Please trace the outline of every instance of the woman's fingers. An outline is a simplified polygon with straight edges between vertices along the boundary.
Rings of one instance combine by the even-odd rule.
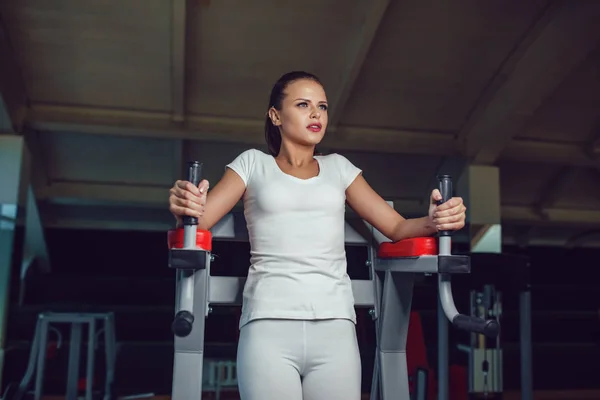
[[[201,217],[203,213],[192,208],[181,206],[175,204],[171,204],[169,208],[170,212],[175,215],[182,216]]]
[[[464,220],[460,222],[451,223],[439,225],[438,226],[437,230],[442,231],[454,231],[462,229],[464,226]]]
[[[200,189],[189,182],[178,180],[170,190],[169,204],[170,204],[169,210],[175,215],[199,217],[203,214],[206,201],[206,190],[201,191]],[[204,181],[201,183],[205,185],[201,188],[207,188],[208,182]]]

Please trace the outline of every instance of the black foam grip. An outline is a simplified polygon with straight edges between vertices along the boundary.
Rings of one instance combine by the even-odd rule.
[[[452,179],[450,175],[439,175],[438,178],[439,187],[438,188],[442,196],[442,200],[438,201],[438,205],[444,203],[453,197],[453,188]],[[449,236],[453,233],[450,231],[440,231],[438,236]]]
[[[172,331],[176,336],[180,337],[184,337],[188,336],[191,332],[193,327],[194,317],[189,311],[182,310],[177,313],[172,323]]]
[[[202,164],[197,161],[193,161],[188,163],[187,174],[187,181],[191,183],[197,187],[202,179],[201,174],[202,176]],[[198,225],[198,222],[197,218],[189,216],[184,216],[182,220],[184,225]]]
[[[498,336],[500,327],[496,320],[486,320],[479,318],[458,314],[452,322],[455,327],[465,331],[483,334],[490,338],[495,338]]]

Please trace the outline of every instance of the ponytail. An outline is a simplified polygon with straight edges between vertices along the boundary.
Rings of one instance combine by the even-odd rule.
[[[278,127],[273,124],[268,114],[265,120],[265,138],[268,148],[269,153],[276,158],[279,153],[282,141],[281,133]]]

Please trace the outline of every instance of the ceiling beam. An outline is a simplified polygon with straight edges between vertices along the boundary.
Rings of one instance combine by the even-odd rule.
[[[339,90],[330,102],[331,106],[329,111],[330,117],[328,124],[331,128],[336,128],[340,121],[356,80],[361,70],[386,11],[390,2],[389,0],[375,0],[370,2],[370,8],[365,18],[360,34],[359,39],[356,44],[351,50],[351,55],[342,74],[342,79]],[[335,135],[330,135],[326,140],[335,139]]]
[[[513,161],[534,164],[563,165],[567,166],[592,167],[596,168],[600,166],[600,161],[592,159],[583,147],[577,143],[555,142],[547,142],[536,140],[531,140],[519,138],[514,138],[505,148],[499,160],[503,161]]]
[[[589,155],[591,157],[595,159],[600,159],[600,117],[594,125],[590,134],[588,141],[585,145],[585,150]]]
[[[40,131],[65,132],[171,139],[179,139],[250,144],[264,146],[264,121],[249,119],[189,115],[183,124],[174,123],[168,113],[119,110],[34,104],[28,116],[27,126]],[[453,154],[457,151],[453,135],[417,131],[355,127],[339,127],[331,129],[338,134],[333,148],[341,150],[376,151],[390,153],[435,154]]]
[[[596,157],[600,157],[600,135],[599,133],[598,137],[591,141],[589,148],[591,153]]]
[[[168,113],[141,112],[137,111],[98,109],[37,104],[33,104],[28,115],[28,126],[41,132],[65,132],[146,138],[181,139],[208,142],[239,143],[260,146],[264,146],[263,121],[258,120],[203,116],[188,116],[184,124],[175,124]],[[458,141],[449,134],[417,131],[345,126],[339,126],[335,130],[339,131],[336,141],[331,145],[333,149],[341,151],[347,150],[401,154],[434,155],[460,157]],[[500,160],[556,165],[569,165],[589,167],[600,167],[600,161],[592,159],[587,152],[578,144],[559,142],[547,142],[516,138],[506,145]]]
[[[8,30],[1,14],[0,16],[0,132],[21,132],[25,118],[28,102],[25,83],[13,48],[8,34]]]
[[[73,182],[55,182],[40,193],[38,199],[43,203],[93,207],[98,206],[111,207],[118,209],[130,207],[144,209],[155,209],[168,214],[168,187],[133,185],[119,185],[112,183]],[[544,210],[544,215],[540,215],[536,206],[501,205],[501,217],[502,223],[514,223],[531,226],[536,225],[577,226],[600,227],[600,210],[563,209],[548,205]],[[422,215],[426,210],[422,203],[422,199],[386,199],[394,202],[394,207],[398,212],[408,215]],[[240,202],[236,208],[242,207]]]
[[[540,191],[537,201],[534,206],[536,210],[542,218],[547,218],[549,217],[546,210],[555,208],[558,202],[565,194],[566,189],[577,173],[579,169],[571,166],[561,166],[548,180]]]
[[[535,225],[574,226],[580,227],[589,226],[600,226],[600,210],[569,209],[553,208],[546,208],[543,216],[539,214],[537,207],[533,207],[512,205],[503,205],[501,208],[501,216],[502,222],[515,223],[531,225]]]
[[[187,0],[172,0],[171,51],[171,90],[172,112],[172,118],[174,122],[183,122],[186,113],[185,106],[185,85],[186,79],[185,75],[186,65],[186,43],[187,21]]]
[[[169,187],[165,187],[146,185],[124,184],[97,182],[55,181],[48,186],[40,190],[37,197],[41,201],[51,201],[68,204],[88,204],[95,205],[110,204],[120,206],[135,206],[145,208],[168,208]]]
[[[554,1],[544,10],[541,16],[505,62],[484,93],[459,135],[459,139],[470,161],[479,164],[491,164],[495,163],[512,138],[522,132],[528,121],[543,102],[572,71],[597,47],[600,40],[600,2],[588,1],[571,2],[567,1]]]
[[[595,240],[595,241],[600,242],[600,229],[592,229],[580,233],[575,235],[568,239],[564,246],[569,249],[583,246],[588,242]]]

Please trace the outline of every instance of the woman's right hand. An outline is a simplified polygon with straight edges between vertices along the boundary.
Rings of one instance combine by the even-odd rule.
[[[196,188],[190,181],[178,180],[170,190],[169,205],[169,209],[176,219],[179,226],[183,216],[189,216],[199,218],[203,216],[206,203],[207,195],[209,184],[208,180],[202,180]]]

